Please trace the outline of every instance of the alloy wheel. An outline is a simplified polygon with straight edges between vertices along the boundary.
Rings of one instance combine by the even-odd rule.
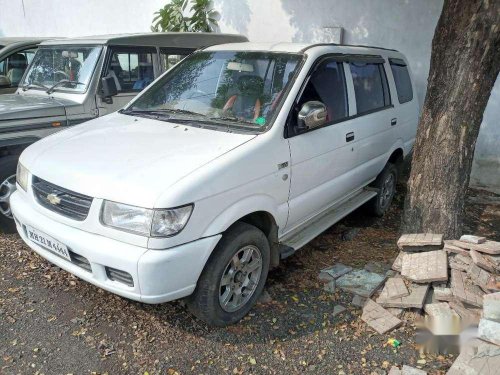
[[[227,312],[233,312],[238,310],[246,304],[252,296],[257,288],[261,275],[263,266],[261,250],[253,245],[248,245],[238,250],[231,259],[225,268],[220,281],[219,294],[219,302],[222,309]]]
[[[10,197],[16,189],[16,175],[12,175],[3,181],[0,185],[0,213],[5,216],[12,219],[12,213],[10,207],[10,202],[9,204]]]

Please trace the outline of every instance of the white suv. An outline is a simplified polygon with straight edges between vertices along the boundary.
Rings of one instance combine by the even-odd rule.
[[[353,210],[368,202],[376,215],[382,215],[391,203],[401,162],[413,146],[417,126],[418,106],[404,55],[394,50],[358,46],[238,43],[214,46],[193,54],[159,78],[122,110],[50,136],[27,148],[21,155],[17,176],[18,188],[10,200],[20,237],[38,254],[82,279],[121,296],[146,303],[159,303],[186,297],[191,311],[207,323],[221,326],[236,322],[248,312],[263,289],[269,270]]]

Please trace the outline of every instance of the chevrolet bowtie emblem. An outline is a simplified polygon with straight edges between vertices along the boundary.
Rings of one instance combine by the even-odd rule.
[[[52,193],[47,195],[47,200],[53,205],[57,205],[61,203],[61,199],[57,196],[57,194]]]

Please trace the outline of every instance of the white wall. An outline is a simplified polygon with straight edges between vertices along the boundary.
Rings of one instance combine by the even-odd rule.
[[[442,8],[442,0],[308,0],[214,0],[215,7],[220,13],[220,31],[246,34],[251,41],[278,41],[321,42],[323,37],[322,31],[324,27],[339,26],[344,28],[344,43],[382,46],[399,50],[408,57],[416,82],[416,91],[421,104],[424,98],[429,66],[431,44],[434,30]],[[112,33],[149,31],[154,12],[165,4],[166,0],[0,0],[0,36],[75,36]],[[477,145],[472,179],[473,183],[500,189],[500,83],[497,82],[487,108]]]

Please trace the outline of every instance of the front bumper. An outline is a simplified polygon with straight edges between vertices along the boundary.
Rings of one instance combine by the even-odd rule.
[[[153,250],[123,242],[69,226],[44,215],[34,208],[24,192],[16,191],[11,197],[10,202],[12,211],[15,218],[18,232],[27,245],[45,259],[76,276],[112,293],[134,300],[147,303],[161,303],[184,297],[192,293],[207,260],[222,235],[204,238],[165,250]],[[66,245],[71,252],[87,260],[91,269],[87,270],[74,262],[61,257],[28,239],[25,225],[31,226]],[[108,273],[109,267],[128,273],[133,281],[133,287],[109,278]]]

